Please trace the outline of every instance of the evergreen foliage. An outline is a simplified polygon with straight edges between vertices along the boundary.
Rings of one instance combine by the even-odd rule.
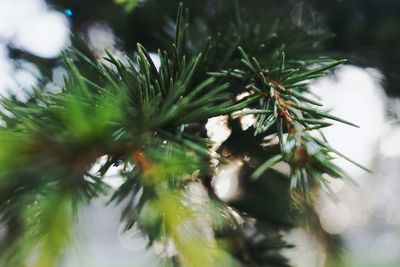
[[[68,72],[62,92],[54,94],[37,88],[28,102],[22,103],[12,99],[2,99],[1,117],[4,122],[0,129],[0,219],[6,230],[0,262],[2,266],[56,267],[72,237],[70,228],[79,207],[102,195],[112,195],[110,202],[124,206],[122,221],[127,229],[137,227],[152,246],[156,241],[166,248],[172,243],[176,250],[176,256],[159,261],[171,266],[290,266],[280,251],[291,246],[282,241],[281,230],[300,225],[298,218],[313,219],[311,194],[319,187],[329,188],[325,175],[340,178],[347,175],[331,161],[336,156],[346,157],[330,146],[319,130],[336,122],[357,126],[328,112],[307,92],[310,81],[327,74],[330,70],[345,61],[318,57],[298,57],[297,50],[309,51],[312,43],[325,39],[326,33],[290,30],[285,23],[274,23],[262,28],[258,22],[244,21],[238,7],[236,19],[219,35],[210,30],[193,27],[189,33],[188,19],[179,5],[173,44],[157,52],[162,65],[157,68],[145,48],[138,44],[136,58],[123,63],[109,53],[105,61],[96,61],[89,53],[74,49],[64,53],[64,62]],[[221,166],[235,159],[240,153],[255,160],[257,168],[245,162],[241,175],[242,196],[229,202],[219,199],[210,183],[214,169],[209,162],[216,159]],[[227,114],[232,133],[219,152],[210,150],[210,141],[200,132],[191,129],[203,127],[206,119]],[[105,185],[103,178],[110,166],[122,166],[123,184],[115,190]],[[239,127],[238,116],[255,115],[254,126],[244,131]],[[99,158],[105,156],[107,160],[94,175],[89,171]],[[288,176],[273,168],[279,161],[291,168]],[[265,145],[270,135],[278,137],[279,142]],[[234,136],[243,137],[248,143],[230,142]],[[116,1],[126,3],[129,10],[136,1]],[[300,42],[290,42],[295,36]]]

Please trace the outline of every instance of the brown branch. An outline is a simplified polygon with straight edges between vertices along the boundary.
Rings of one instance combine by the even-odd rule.
[[[146,156],[142,150],[140,149],[135,149],[132,156],[134,161],[139,167],[143,171],[147,171],[151,169],[153,164]]]

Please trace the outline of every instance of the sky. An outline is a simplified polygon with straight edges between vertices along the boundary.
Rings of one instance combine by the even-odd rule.
[[[53,58],[59,56],[61,51],[69,45],[70,35],[70,30],[68,18],[64,13],[49,8],[45,1],[41,0],[0,0],[0,94],[4,96],[8,96],[12,93],[16,94],[20,101],[26,99],[26,92],[30,90],[32,86],[35,86],[40,75],[39,69],[33,64],[23,61],[12,61],[9,57],[9,49],[10,47],[27,51],[33,55],[43,58]]]

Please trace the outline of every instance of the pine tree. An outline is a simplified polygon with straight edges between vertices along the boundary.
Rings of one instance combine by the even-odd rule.
[[[319,225],[312,205],[319,188],[330,190],[326,175],[340,179],[348,176],[331,161],[338,155],[356,164],[329,145],[320,130],[335,123],[354,124],[325,111],[322,105],[307,90],[312,80],[326,75],[335,67],[346,62],[321,56],[315,46],[330,36],[316,23],[299,28],[292,26],[289,20],[280,21],[271,13],[261,19],[234,5],[234,20],[208,28],[212,21],[189,25],[189,14],[180,3],[178,8],[173,41],[167,45],[161,44],[158,53],[161,64],[158,69],[146,49],[139,43],[136,48],[136,56],[123,62],[108,52],[105,61],[96,59],[86,48],[72,48],[64,53],[64,64],[69,72],[61,93],[52,93],[38,87],[26,104],[14,99],[2,99],[0,139],[0,219],[6,230],[1,252],[1,266],[24,266],[45,267],[58,266],[64,251],[73,237],[70,230],[78,209],[98,197],[111,194],[110,203],[124,206],[121,222],[127,230],[136,226],[146,238],[150,247],[157,242],[166,248],[172,244],[176,251],[176,256],[160,259],[160,263],[169,266],[291,266],[281,254],[282,249],[292,248],[282,240],[282,231],[298,226],[308,225],[321,239],[333,259],[340,254],[337,244],[341,238],[327,235]],[[236,199],[225,201],[219,198],[211,182],[217,166],[221,167],[236,160],[242,163],[239,180],[242,193]],[[227,115],[231,136],[215,152],[204,133],[204,125],[209,118]],[[121,166],[122,185],[114,191],[102,179],[111,166]],[[240,117],[254,115],[254,125],[244,131],[240,125]],[[89,171],[101,156],[108,158],[95,174]],[[137,1],[116,1],[126,4],[125,8],[130,11]],[[289,171],[284,173],[275,168],[278,163]]]

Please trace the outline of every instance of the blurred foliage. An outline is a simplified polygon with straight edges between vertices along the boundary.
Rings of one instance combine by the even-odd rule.
[[[127,11],[131,11],[134,8],[138,1],[136,0],[115,0],[116,3],[121,5],[125,6],[125,7]]]
[[[339,57],[349,58],[357,65],[378,67],[383,71],[387,79],[385,89],[392,95],[400,95],[397,88],[398,80],[400,51],[398,49],[400,34],[398,25],[399,21],[400,4],[398,0],[348,0],[344,1],[332,0],[323,1],[313,0],[290,0],[286,1],[270,0],[237,0],[242,9],[253,15],[244,17],[243,21],[250,19],[261,20],[268,18],[278,18],[282,21],[291,21],[305,29],[310,20],[316,18],[320,19],[320,25],[335,35],[322,47],[325,53],[339,54]],[[101,0],[72,1],[68,0],[54,0],[50,2],[75,11],[72,21],[75,31],[82,31],[93,22],[105,20],[122,40],[121,45],[128,51],[134,50],[137,42],[143,43],[150,51],[160,47],[166,21],[174,14],[178,0],[163,1],[159,0],[147,0],[139,2],[131,12],[127,12],[123,5],[115,5],[113,1]],[[201,20],[216,31],[223,28],[232,21],[235,14],[233,0],[184,0],[184,5],[191,10],[191,21]],[[133,3],[138,1],[127,0],[122,3]],[[286,44],[294,44],[297,42],[286,42]],[[289,56],[298,56],[298,52],[294,54]]]
[[[344,1],[311,1],[312,5],[320,16],[324,18],[326,27],[335,34],[335,38],[333,38],[327,43],[327,47],[333,51],[349,55],[353,63],[363,66],[370,66],[378,68],[382,71],[385,76],[385,88],[388,94],[394,96],[399,96],[400,92],[397,85],[400,81],[398,73],[400,72],[400,49],[398,45],[400,41],[400,29],[398,26],[400,22],[400,18],[398,15],[400,11],[400,2],[397,0],[384,0],[380,1],[368,0],[348,0]]]

